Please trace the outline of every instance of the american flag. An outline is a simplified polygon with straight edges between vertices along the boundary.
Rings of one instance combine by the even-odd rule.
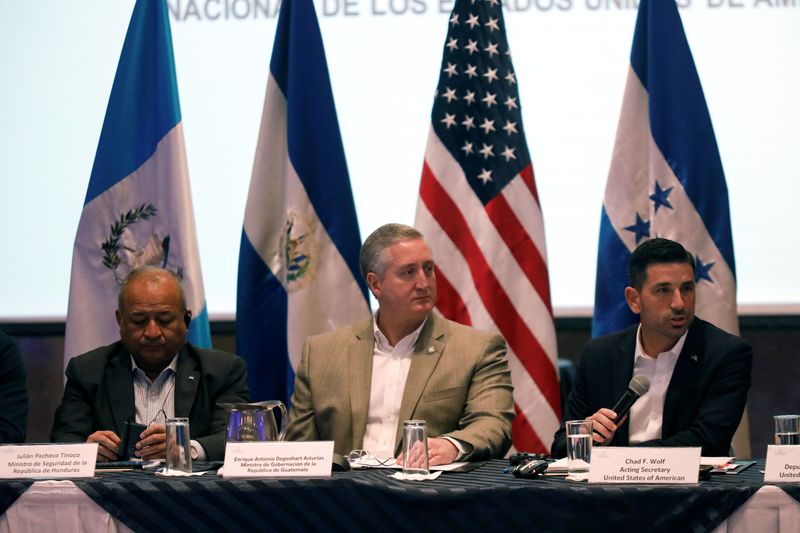
[[[560,421],[560,403],[555,332],[550,295],[543,222],[529,153],[523,131],[518,87],[505,32],[500,0],[457,0],[450,17],[422,174],[416,224],[430,242],[437,263],[438,309],[447,318],[482,329],[498,330],[508,343],[517,416],[513,426],[513,444],[518,451],[547,452]]]

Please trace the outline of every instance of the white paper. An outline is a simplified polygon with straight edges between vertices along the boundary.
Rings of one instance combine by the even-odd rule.
[[[223,477],[330,477],[333,452],[333,441],[304,442],[283,442],[244,442],[240,443],[230,442],[226,444]]]
[[[54,479],[94,477],[98,443],[80,443],[75,444],[10,445],[6,446],[0,446],[0,478],[12,479],[19,478]]]
[[[548,467],[545,474],[563,474],[568,472],[568,459],[565,457],[548,464]]]
[[[174,469],[168,472],[164,470],[160,470],[154,472],[156,476],[165,477],[180,477],[201,476],[209,472],[208,471],[192,472],[185,472]]]
[[[403,469],[402,464],[397,462],[394,458],[379,458],[368,456],[350,462],[351,468],[356,469],[374,468],[379,469]],[[466,462],[454,462],[449,464],[432,466],[428,467],[430,471],[452,471],[470,463]]]
[[[734,457],[700,457],[700,464],[704,466],[709,466],[718,467],[726,465],[730,463],[734,460]]]
[[[690,448],[620,447],[593,447],[589,477],[589,483],[653,484],[697,484],[699,476],[700,447]]]
[[[800,482],[800,446],[794,446],[786,445],[782,446],[774,445],[768,445],[764,475],[764,482],[779,483],[785,483],[789,482],[794,483]]]
[[[427,475],[419,474],[406,474],[402,472],[396,472],[388,476],[395,479],[400,480],[418,481],[433,480],[437,478],[441,475],[442,471],[431,472]]]

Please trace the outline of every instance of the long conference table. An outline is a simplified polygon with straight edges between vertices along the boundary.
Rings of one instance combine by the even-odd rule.
[[[53,481],[0,480],[0,531],[375,531],[592,531],[739,532],[800,531],[800,486],[763,484],[763,460],[737,475],[717,474],[695,485],[604,485],[572,482],[561,478],[517,479],[504,471],[508,461],[493,460],[468,473],[445,472],[436,480],[421,482],[398,481],[390,478],[387,470],[364,470],[336,473],[330,478],[258,479],[224,479],[213,473],[198,477],[164,478],[149,472],[98,472],[95,478]]]

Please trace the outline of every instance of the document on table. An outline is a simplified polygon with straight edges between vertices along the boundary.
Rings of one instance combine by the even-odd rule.
[[[402,464],[397,463],[394,458],[389,458],[381,459],[374,457],[362,458],[350,462],[351,468],[356,469],[374,468],[383,469],[403,469]],[[455,470],[469,464],[468,462],[456,462],[444,465],[431,466],[429,469],[432,471],[450,471]]]

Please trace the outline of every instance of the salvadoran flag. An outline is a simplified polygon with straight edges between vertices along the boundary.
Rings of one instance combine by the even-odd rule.
[[[119,284],[132,269],[145,265],[155,265],[171,269],[183,278],[188,307],[193,313],[188,339],[199,347],[211,347],[210,335],[185,152],[171,35],[166,2],[162,0],[138,0],[135,5],[115,76],[74,246],[65,342],[65,363],[72,357],[119,339],[119,330],[115,318]]]
[[[283,0],[281,7],[272,55],[260,131],[248,197],[240,249],[236,321],[237,352],[247,360],[250,391],[254,400],[277,399],[287,402],[293,389],[294,372],[300,360],[303,343],[307,336],[338,328],[369,316],[367,288],[359,273],[358,256],[361,242],[319,25],[311,0]]]
[[[638,244],[649,238],[664,237],[680,242],[695,257],[697,290],[696,314],[730,333],[738,334],[735,266],[727,187],[711,121],[698,75],[675,2],[671,0],[642,0],[639,6],[623,103],[601,217],[593,327],[593,336],[604,335],[638,322],[638,317],[628,309],[624,296],[627,279],[627,266],[631,253]]]

